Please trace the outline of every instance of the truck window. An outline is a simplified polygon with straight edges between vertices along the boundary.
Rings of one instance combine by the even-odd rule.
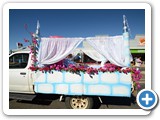
[[[18,54],[15,54],[9,58],[9,68],[12,68],[10,69],[15,68],[25,68],[27,66],[28,62],[29,54],[27,53],[22,53]]]

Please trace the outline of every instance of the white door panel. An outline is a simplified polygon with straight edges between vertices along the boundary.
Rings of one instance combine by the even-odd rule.
[[[10,87],[9,85],[10,91],[20,91],[24,92],[27,91],[25,92],[29,91],[28,78],[28,74],[26,69],[18,69],[20,70],[16,69],[10,69],[9,83]]]
[[[23,92],[21,93],[26,92],[24,93],[30,92],[29,83],[29,76],[28,67],[27,69],[29,54],[27,53],[18,53],[16,54],[12,54],[14,55],[10,56],[9,61],[9,68],[10,66],[9,73],[9,91],[12,92]]]

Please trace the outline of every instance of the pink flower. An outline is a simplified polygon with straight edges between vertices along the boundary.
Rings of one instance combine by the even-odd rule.
[[[112,66],[110,69],[109,67],[109,72],[114,72],[115,70],[114,66],[113,68]]]
[[[64,64],[63,66],[61,66],[62,69],[66,69],[65,68]]]
[[[35,39],[34,39],[31,41],[35,44],[37,44],[37,40]]]
[[[139,85],[138,83],[137,88],[140,89],[141,87],[140,83]]]
[[[103,72],[107,71],[107,69],[105,68],[100,67],[98,70],[98,71]]]
[[[54,69],[56,66],[55,65],[51,65],[50,67],[49,65],[50,69]]]
[[[32,71],[36,71],[40,68],[33,66],[35,65],[31,64],[33,65],[28,68]]]
[[[65,72],[66,71],[70,70],[68,68],[64,68]]]
[[[122,72],[126,74],[127,74],[127,70],[123,69]]]
[[[59,71],[60,69],[60,67],[58,65],[55,69]]]

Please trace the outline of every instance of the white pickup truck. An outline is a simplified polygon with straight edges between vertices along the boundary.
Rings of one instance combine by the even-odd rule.
[[[81,109],[92,108],[94,104],[94,99],[99,100],[99,102],[102,102],[100,96],[111,96],[130,97],[131,95],[132,82],[130,73],[127,74],[115,72],[116,73],[103,73],[99,72],[98,75],[93,75],[95,76],[91,77],[87,74],[85,74],[81,73],[81,76],[74,74],[66,72],[52,71],[52,73],[43,73],[40,71],[36,72],[29,69],[32,63],[30,51],[19,51],[14,53],[9,56],[9,86],[10,98],[23,99],[31,99],[33,98],[40,93],[41,94],[52,94],[53,96],[56,94],[60,95],[60,100],[64,99],[67,107],[69,108],[76,109]]]

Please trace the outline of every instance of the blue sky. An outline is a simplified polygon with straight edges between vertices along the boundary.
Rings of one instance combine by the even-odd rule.
[[[17,44],[15,43],[20,42],[24,44],[24,46],[29,44],[24,42],[24,38],[29,39],[30,41],[31,37],[24,27],[24,23],[28,25],[28,30],[31,32],[35,32],[36,28],[37,20],[41,21],[40,22],[40,26],[41,36],[44,37],[52,36],[57,35],[65,37],[92,37],[98,35],[111,35],[109,36],[119,35],[123,33],[123,15],[126,15],[129,25],[131,30],[132,38],[134,38],[136,34],[145,34],[145,10],[143,9],[87,9],[73,9],[75,10],[67,9],[50,9],[46,10],[38,9],[10,9],[9,14],[9,40],[10,38],[9,47],[11,49],[15,49]]]

